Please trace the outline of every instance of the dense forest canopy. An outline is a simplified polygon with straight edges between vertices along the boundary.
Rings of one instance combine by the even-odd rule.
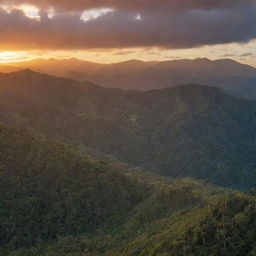
[[[256,252],[255,185],[256,166],[255,157],[256,102],[233,97],[216,88],[190,84],[167,89],[142,92],[105,89],[88,82],[78,82],[63,78],[58,78],[26,70],[0,76],[0,119],[2,123],[0,129],[0,256],[95,256],[99,255],[112,256],[170,256],[217,256],[221,255],[254,256]],[[248,193],[227,189],[252,189]],[[225,187],[221,188],[208,182]]]
[[[207,180],[218,185],[244,190],[255,186],[256,164],[255,156],[256,150],[256,138],[255,134],[256,124],[256,102],[237,98],[228,95],[216,88],[197,85],[185,85],[167,89],[156,90],[145,92],[126,91],[111,89],[105,89],[88,82],[82,83],[63,78],[58,78],[25,70],[19,72],[0,75],[0,121],[8,125],[24,127],[80,147],[85,148],[105,154],[112,155],[121,161],[144,168],[155,173],[171,177],[190,177]]]
[[[203,255],[255,255],[255,224],[255,198],[251,195],[225,190],[206,183],[189,179],[178,180],[166,179],[141,171],[126,171],[117,167],[118,165],[95,160],[63,144],[21,129],[15,129],[0,125],[1,168],[0,175],[0,227],[1,255],[26,256],[46,256],[61,255],[65,256],[98,255]]]

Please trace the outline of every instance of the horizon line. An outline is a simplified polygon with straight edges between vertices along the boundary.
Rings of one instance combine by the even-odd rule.
[[[72,60],[90,63],[94,64],[105,65],[118,64],[132,62],[132,61],[137,62],[150,63],[154,62],[158,63],[165,62],[184,61],[206,60],[210,61],[214,61],[227,60],[236,62],[241,64],[250,66],[255,68],[256,67],[250,64],[241,62],[236,60],[232,58],[217,58],[217,59],[205,57],[191,58],[179,58],[163,60],[156,60],[146,61],[140,58],[136,59],[132,58],[127,60],[114,62],[103,62],[89,61],[85,59],[75,57],[65,58],[51,57],[47,58],[41,57],[39,58],[34,58],[27,60],[15,61],[5,62],[1,62],[1,59],[0,61],[0,65],[3,66],[12,66],[16,64],[28,63],[36,61],[65,61]]]

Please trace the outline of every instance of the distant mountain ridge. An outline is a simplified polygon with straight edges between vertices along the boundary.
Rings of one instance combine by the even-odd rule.
[[[28,70],[0,75],[0,121],[8,125],[25,127],[64,141],[114,156],[120,160],[136,166],[140,166],[156,173],[173,177],[190,177],[208,180],[222,186],[243,189],[254,187],[256,179],[256,138],[255,134],[256,124],[256,101],[240,99],[228,95],[216,88],[197,85],[186,85],[163,89],[144,92],[130,91],[123,91],[119,89],[106,89],[88,82],[79,82],[65,78],[60,78],[38,73]]]
[[[153,62],[145,62],[137,60],[133,60],[112,64],[101,64],[84,61],[73,58],[71,59],[48,59],[50,60],[39,59],[28,62],[18,63],[19,68],[29,68],[39,72],[70,78],[81,81],[87,80],[108,88],[120,88],[128,90],[140,90],[144,91],[154,89],[167,88],[183,84],[192,83],[218,87],[230,94],[238,97],[242,97],[250,99],[256,99],[256,69],[248,65],[242,64],[230,59],[217,60],[213,61],[205,58],[190,60],[189,59],[168,61]]]

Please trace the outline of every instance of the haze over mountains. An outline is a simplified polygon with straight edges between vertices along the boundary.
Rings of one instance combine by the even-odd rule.
[[[208,180],[217,184],[234,188],[247,189],[255,186],[256,168],[255,154],[256,150],[256,102],[232,97],[216,88],[197,85],[185,85],[172,88],[145,92],[125,91],[114,89],[106,89],[87,82],[83,83],[68,79],[55,77],[37,73],[29,70],[25,70],[14,73],[0,75],[0,121],[9,125],[26,127],[41,133],[106,154],[114,155],[117,159],[135,166],[139,166],[156,173],[172,177],[191,177]]]
[[[142,91],[154,89],[167,88],[179,85],[191,83],[213,86],[220,88],[232,95],[252,99],[256,99],[256,69],[250,66],[238,63],[231,59],[227,59],[212,61],[208,59],[182,60],[155,62],[145,62],[137,60],[132,60],[120,63],[112,64],[100,64],[83,61],[74,58],[65,60],[57,59],[51,59],[47,60],[39,59],[27,62],[12,64],[15,72],[18,69],[28,68],[36,71],[58,76],[71,78],[76,80],[83,81],[87,80],[108,88],[119,88],[131,90],[142,90]]]

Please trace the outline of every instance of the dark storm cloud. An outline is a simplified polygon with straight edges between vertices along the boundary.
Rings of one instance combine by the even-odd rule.
[[[63,11],[58,11],[51,20],[42,9],[41,14],[41,21],[33,20],[25,16],[23,12],[18,10],[13,10],[10,14],[0,9],[0,49],[5,47],[17,49],[75,49],[108,48],[145,47],[174,48],[190,48],[205,45],[211,45],[234,42],[247,42],[256,37],[256,17],[255,0],[231,0],[219,1],[211,0],[153,0],[124,0],[108,0],[102,1],[98,0],[84,1],[33,1],[45,6],[53,5],[63,9],[81,9],[100,6],[111,7],[119,9],[96,19],[85,22],[81,21],[80,16],[82,11],[71,12]],[[164,5],[176,8],[162,8]],[[141,19],[136,19],[140,13]]]
[[[253,4],[254,0],[7,0],[0,0],[0,3],[5,3],[20,4],[29,3],[35,5],[39,7],[47,7],[51,6],[57,9],[61,10],[81,10],[90,8],[109,7],[113,8],[126,10],[151,9],[165,9],[167,8],[177,10],[201,9],[220,8],[224,8],[238,6],[247,6]]]

